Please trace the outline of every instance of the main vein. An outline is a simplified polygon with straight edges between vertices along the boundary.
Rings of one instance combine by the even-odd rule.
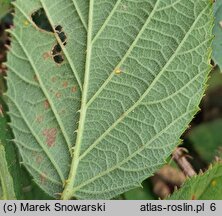
[[[71,165],[70,173],[67,181],[67,185],[65,187],[61,197],[63,199],[70,199],[73,195],[72,193],[74,184],[79,162],[79,158],[84,127],[86,115],[87,108],[86,104],[87,102],[87,95],[89,82],[90,64],[91,60],[92,44],[92,30],[93,14],[93,10],[94,0],[90,0],[88,24],[87,45],[87,51],[85,69],[85,74],[83,87],[82,96],[81,106],[80,113],[80,117],[79,126],[77,131],[77,135],[75,148]]]
[[[157,0],[154,6],[152,11],[144,24],[133,42],[130,46],[121,60],[116,66],[114,69],[116,68],[120,68],[121,66],[125,61],[131,53],[134,48],[141,37],[141,36],[144,32],[147,26],[150,22],[155,14],[160,2],[161,1]],[[88,108],[90,106],[102,91],[108,84],[115,74],[116,73],[111,73],[107,79],[106,79],[102,85],[98,90],[89,100],[87,104]]]
[[[153,137],[153,138],[139,148],[133,153],[128,156],[124,159],[118,163],[114,164],[115,165],[111,167],[106,170],[103,171],[84,182],[84,181],[82,182],[74,188],[73,189],[72,193],[74,194],[75,192],[79,190],[83,187],[89,184],[97,179],[102,177],[119,168],[130,160],[138,154],[145,149],[150,145],[164,133],[173,125],[180,120],[186,116],[186,115],[193,114],[194,111],[192,110],[188,112],[187,111],[174,120]]]
[[[147,89],[135,103],[126,111],[101,135],[93,142],[90,146],[80,157],[81,160],[93,149],[99,144],[102,139],[106,136],[125,118],[134,110],[140,105],[143,100],[149,93],[153,88],[167,68],[172,62],[176,57],[193,30],[194,29],[207,8],[207,6],[197,17],[190,28],[188,32],[187,32],[177,48],[173,54],[161,70],[152,82]]]

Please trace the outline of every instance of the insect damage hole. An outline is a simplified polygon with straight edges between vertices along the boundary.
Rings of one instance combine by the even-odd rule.
[[[62,49],[59,43],[55,44],[57,45],[54,45],[51,51],[51,54],[55,63],[60,64],[64,61],[63,55],[62,53]]]
[[[61,25],[57,25],[55,28],[55,33],[57,34],[63,45],[64,46],[66,46],[67,42],[67,37],[64,31],[63,32],[63,27]]]
[[[55,31],[59,33],[60,32],[62,31],[62,26],[61,25],[57,25],[55,28]]]
[[[67,38],[64,32],[60,32],[62,33],[58,33],[58,35],[63,44],[67,42],[66,41]]]
[[[60,45],[58,44],[57,44],[53,47],[52,51],[52,55],[56,55],[60,53],[61,53],[62,49]]]
[[[63,56],[59,54],[54,56],[53,57],[54,61],[58,64],[61,64],[64,60]]]
[[[55,45],[54,45],[51,51],[51,54],[55,63],[60,64],[64,61],[64,59],[61,45],[58,43]],[[54,29],[54,33],[58,35],[58,37],[60,40],[63,46],[66,46],[67,42],[67,37],[64,31],[63,32],[63,27],[60,25],[56,25]]]
[[[45,31],[54,33],[53,28],[52,28],[47,16],[43,8],[41,8],[37,10],[32,13],[31,16],[32,20],[38,28]]]

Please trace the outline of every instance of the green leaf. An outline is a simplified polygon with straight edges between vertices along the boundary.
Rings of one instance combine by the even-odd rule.
[[[221,194],[222,188],[222,183],[221,185],[222,177],[222,165],[221,163],[217,163],[203,174],[200,174],[191,178],[187,180],[179,190],[173,193],[174,194],[167,199],[174,200],[189,200],[193,199],[198,200],[221,200],[222,198],[222,192]]]
[[[0,200],[12,200],[16,199],[14,191],[13,182],[12,178],[9,172],[7,163],[5,155],[5,151],[3,146],[0,141],[0,189]]]
[[[12,48],[8,55],[8,90],[7,95],[15,141],[21,153],[24,164],[39,185],[50,195],[56,197],[62,192],[62,199],[69,199],[73,197],[80,199],[109,199],[136,187],[162,165],[178,143],[180,137],[198,109],[198,105],[203,94],[210,67],[208,63],[212,36],[212,3],[208,0],[148,0],[140,1],[118,0],[105,1],[83,0],[16,0],[15,5],[15,16],[14,21],[16,28],[11,31],[12,41]],[[31,19],[43,10],[54,31],[40,29]]]
[[[221,41],[222,35],[222,0],[217,0],[214,5],[214,6],[215,24],[213,29],[213,33],[215,36],[214,40],[213,41],[213,54],[212,56],[215,63],[216,64],[219,66],[221,71],[222,71],[222,39]]]
[[[22,170],[22,174],[23,176],[21,177],[22,181],[23,189],[23,199],[26,200],[52,200],[53,198],[48,195],[38,187],[39,186],[34,183],[36,182],[33,182],[31,177],[28,175],[27,170],[25,173],[25,170]]]
[[[6,108],[5,104],[2,99],[1,94],[0,96],[0,141],[4,147],[5,155],[6,160],[8,164],[8,168],[11,175],[14,180],[13,181],[14,185],[14,189],[16,196],[18,199],[22,199],[23,198],[21,193],[22,193],[21,181],[20,176],[21,178],[21,167],[19,163],[18,154],[16,150],[16,147],[12,141],[12,133],[8,125],[7,124],[7,120],[8,120],[5,110],[6,112]]]
[[[25,169],[21,166],[20,161],[18,157],[18,153],[16,147],[12,141],[13,137],[10,129],[7,124],[8,119],[7,118],[6,111],[7,109],[4,102],[3,103],[2,99],[0,95],[0,109],[1,107],[0,114],[0,141],[4,147],[5,151],[5,156],[8,166],[8,168],[9,172],[13,179],[14,189],[15,194],[17,199],[29,199],[42,200],[51,199],[51,197],[50,197],[43,192],[32,180],[32,179]]]
[[[217,152],[219,149],[219,147],[222,147],[222,135],[221,131],[222,125],[222,120],[218,120],[213,122],[202,124],[199,126],[191,130],[191,132],[188,137],[191,142],[192,142],[194,147],[197,152],[204,160],[208,162],[212,162],[212,161],[217,154]]]
[[[10,8],[11,8],[10,3],[11,5],[11,1],[9,0],[0,0],[0,21],[2,17],[3,18],[6,13],[8,13]]]
[[[212,71],[210,75],[210,77],[207,84],[208,84],[207,93],[213,92],[212,93],[214,92],[212,91],[216,91],[219,89],[217,88],[222,88],[222,74],[219,68],[220,67],[217,67],[213,70]]]

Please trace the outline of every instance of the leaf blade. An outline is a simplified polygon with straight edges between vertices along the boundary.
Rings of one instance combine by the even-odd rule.
[[[206,11],[209,11],[209,5],[206,4],[204,8],[198,13],[194,19],[193,23],[190,24],[189,29],[181,40],[177,47],[175,49],[173,54],[169,58],[165,65],[163,65],[160,71],[160,73],[155,76],[154,80],[145,91],[141,96],[138,101],[134,101],[132,106],[128,109],[125,108],[124,113],[118,117],[115,123],[111,124],[109,123],[110,127],[106,127],[106,129],[104,133],[100,132],[101,136],[100,134],[99,138],[95,139],[95,133],[93,137],[94,141],[91,141],[91,139],[87,137],[87,136],[88,135],[83,136],[81,155],[77,158],[79,169],[78,167],[79,172],[79,176],[83,176],[83,171],[82,170],[86,169],[86,164],[88,163],[84,161],[93,161],[94,159],[94,155],[99,155],[98,151],[100,154],[104,154],[105,159],[101,159],[100,161],[96,160],[94,168],[92,168],[94,164],[92,166],[92,163],[89,165],[91,173],[93,173],[93,175],[88,174],[88,177],[85,173],[86,178],[88,178],[88,180],[84,180],[84,177],[79,179],[79,181],[77,177],[75,180],[71,177],[70,181],[72,182],[73,180],[77,183],[74,183],[74,188],[72,191],[76,196],[81,198],[83,197],[91,198],[92,193],[94,198],[96,193],[94,190],[97,190],[95,184],[99,188],[101,188],[97,185],[104,184],[104,182],[109,182],[110,185],[121,184],[122,188],[120,186],[116,186],[116,191],[114,188],[113,191],[109,189],[97,189],[102,191],[98,193],[98,197],[107,198],[108,196],[108,198],[112,197],[116,195],[114,192],[115,191],[121,192],[120,188],[124,190],[125,190],[131,187],[135,187],[138,183],[139,182],[145,178],[145,174],[142,174],[140,178],[136,180],[131,178],[131,183],[124,183],[123,185],[122,180],[121,181],[118,177],[115,182],[109,181],[111,178],[111,176],[122,176],[127,175],[126,172],[130,172],[130,169],[124,163],[127,162],[127,157],[124,158],[121,163],[115,162],[113,166],[111,166],[112,162],[113,158],[108,159],[111,156],[106,156],[111,154],[112,151],[113,157],[117,161],[117,155],[116,158],[115,158],[115,154],[112,149],[115,145],[119,145],[117,143],[125,144],[127,143],[122,140],[124,139],[117,140],[113,140],[105,144],[103,143],[107,141],[105,136],[111,136],[112,130],[116,130],[118,128],[118,124],[124,124],[124,120],[127,116],[128,112],[131,113],[134,109],[136,113],[136,106],[140,104],[143,99],[145,99],[147,94],[151,92],[152,88],[159,80],[162,74],[167,68],[170,64],[172,60],[177,57],[178,52],[180,51],[182,52],[178,54],[184,55],[190,52],[192,53],[193,49],[195,50],[195,48],[190,49],[186,50],[183,45],[189,40],[192,34],[190,33],[194,33],[196,28],[197,28],[196,25],[200,25],[200,21],[205,27],[205,24],[203,24],[203,16],[205,16]],[[139,39],[142,34],[141,32],[143,32],[145,27],[147,23],[150,23],[150,21],[154,15],[156,11],[155,7],[156,8],[158,8],[159,4],[163,3],[161,1],[157,1],[153,5],[153,10],[151,10],[151,13],[147,20],[143,26],[141,31],[138,33],[139,37],[138,36]],[[196,111],[192,110],[191,109],[189,113],[188,108],[184,113],[179,116],[182,118],[187,119],[191,117],[195,112]],[[105,91],[104,89],[109,85],[109,81],[111,83],[115,73],[111,73],[111,74],[105,83],[105,88],[100,87],[99,92],[101,88],[101,91],[98,95]],[[200,47],[205,46],[209,43],[211,39],[209,38],[202,44],[198,44],[196,48],[197,49]],[[91,103],[87,108],[87,114],[88,116],[92,116],[94,115],[89,112],[91,112],[90,107]],[[138,175],[141,168],[137,167],[135,170],[131,168],[131,173],[138,171],[137,174]],[[146,165],[144,169],[149,170],[146,174],[149,175],[148,173],[153,173],[152,166],[153,165],[149,165],[151,166],[150,170],[146,167]],[[114,115],[112,111],[113,107],[108,107],[108,106],[105,108],[111,112],[109,113]],[[87,122],[85,125],[86,130],[92,127],[92,124],[87,125]],[[144,144],[144,140],[136,140],[140,142],[145,146],[148,146],[148,144]],[[101,107],[104,105],[102,103],[98,103],[95,107]],[[128,157],[131,158],[135,154],[137,153],[134,148],[134,152]],[[106,165],[102,166],[101,164],[109,164],[111,168],[106,168]],[[159,162],[156,162],[156,168],[161,164],[160,160]],[[112,135],[113,139],[119,135],[115,134],[117,135]],[[88,138],[86,138],[87,142],[84,142],[84,136]],[[93,72],[95,71],[91,71],[91,75],[93,79]],[[107,153],[105,154],[105,150],[103,151],[102,149],[107,149]],[[106,103],[108,103],[109,105],[108,99],[104,97],[106,99]],[[95,171],[92,170],[98,170],[98,174],[97,175]],[[91,190],[91,189],[87,190],[85,190],[89,188],[96,188]],[[137,39],[133,43],[137,44]],[[113,70],[115,70],[116,66],[113,66]],[[116,142],[116,144],[112,145],[112,142]],[[126,57],[128,56],[128,52],[126,52]],[[144,147],[140,148],[144,150],[146,148]],[[130,130],[130,126],[128,126],[128,130]],[[111,147],[106,147],[110,145],[111,145],[113,146]],[[122,172],[120,171],[117,169],[122,169]],[[89,88],[88,92],[90,92],[91,89]],[[87,131],[88,134],[92,131]],[[100,114],[100,116],[103,110],[101,110]],[[161,134],[161,132],[159,129],[159,134]],[[96,49],[95,46],[97,45],[94,45],[94,49]],[[118,170],[114,173],[115,169]],[[127,73],[123,71],[123,74]],[[103,116],[103,119],[105,119],[105,116]],[[97,144],[101,146],[99,148]],[[121,149],[117,151],[121,152]],[[127,169],[123,166],[125,165]],[[87,193],[89,197],[86,196]],[[97,103],[95,102],[93,101],[93,103]],[[131,133],[133,133],[132,131],[131,129]],[[85,146],[89,146],[88,148]],[[163,165],[164,161],[162,161]],[[117,67],[120,66],[119,64]],[[154,134],[153,137],[155,138]],[[127,83],[127,81],[124,82]],[[118,130],[121,131],[121,129]],[[152,137],[151,140],[153,140]],[[140,152],[140,150],[137,151]],[[108,185],[107,188],[109,188]],[[99,121],[98,124],[100,123]],[[96,124],[95,127],[96,129]],[[100,141],[102,140],[103,142]],[[144,170],[142,171],[145,172]]]
[[[17,0],[16,7],[16,28],[13,32],[14,37],[12,50],[9,54],[8,62],[9,68],[8,83],[9,89],[7,95],[16,103],[10,105],[13,130],[25,164],[34,177],[35,181],[52,196],[63,191],[62,198],[69,199],[73,196],[83,199],[109,199],[132,188],[139,186],[141,181],[150,175],[163,164],[173,149],[177,144],[180,136],[198,109],[197,107],[203,94],[208,73],[210,69],[208,65],[212,23],[211,3],[207,0],[196,1],[192,0],[173,1],[169,0],[124,1],[112,0],[108,5],[103,1],[77,1],[67,0],[63,1],[41,0],[37,1]],[[29,17],[31,13],[39,8],[44,9],[54,32],[48,33],[38,29]],[[64,62],[57,67],[52,58],[44,59],[52,50],[52,46],[60,44],[62,51],[58,53],[64,58]],[[72,86],[71,91],[76,92],[74,97],[65,89],[68,81]],[[64,41],[55,28],[61,25]],[[37,75],[38,82],[33,86],[33,75]],[[29,25],[24,27],[23,19],[28,19]],[[59,87],[62,78],[64,90]],[[22,94],[26,89],[25,98]],[[70,154],[71,148],[75,153]],[[54,162],[50,164],[50,157]],[[40,117],[45,117],[42,122]],[[38,160],[41,155],[42,161]],[[86,31],[86,22],[88,26]]]
[[[5,155],[5,151],[3,146],[0,142],[0,171],[1,169],[0,176],[0,186],[2,190],[2,195],[1,199],[6,200],[15,200],[16,198],[14,191],[13,181],[8,169],[8,167]]]

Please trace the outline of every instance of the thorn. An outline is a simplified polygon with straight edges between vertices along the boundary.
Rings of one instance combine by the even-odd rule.
[[[14,139],[6,139],[7,142],[11,142],[15,143],[17,141]]]
[[[8,122],[7,124],[11,127],[13,127],[13,126],[12,122]]]
[[[12,26],[10,26],[10,28],[5,30],[5,32],[6,32],[10,34],[12,33]],[[13,28],[14,28],[14,27],[13,26]]]

